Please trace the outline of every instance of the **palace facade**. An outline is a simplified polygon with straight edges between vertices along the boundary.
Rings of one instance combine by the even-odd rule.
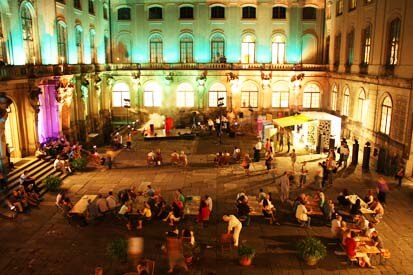
[[[114,125],[125,124],[136,120],[145,121],[153,114],[172,117],[177,127],[191,127],[193,112],[204,118],[216,115],[222,108],[243,123],[249,123],[261,115],[270,115],[275,118],[306,111],[326,112],[342,118],[342,136],[351,141],[357,138],[362,148],[367,141],[372,145],[372,157],[386,164],[381,172],[389,173],[393,165],[402,159],[406,160],[408,174],[412,174],[412,115],[409,111],[413,104],[413,56],[408,47],[413,40],[408,34],[413,27],[413,1],[403,0],[266,0],[251,1],[241,0],[202,1],[100,0],[0,0],[0,130],[2,165],[6,165],[5,150],[7,142],[12,150],[12,156],[17,158],[33,154],[38,144],[64,133],[70,140],[86,142],[97,137],[108,139]],[[218,99],[222,99],[223,107],[218,108]]]

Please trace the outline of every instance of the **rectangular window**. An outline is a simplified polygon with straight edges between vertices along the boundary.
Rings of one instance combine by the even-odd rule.
[[[389,45],[390,46],[389,51],[390,49],[389,56],[388,65],[397,65],[398,63],[399,46],[400,34],[400,27],[401,23],[400,19],[396,19],[391,22],[390,26]]]
[[[211,19],[225,19],[225,8],[220,6],[215,6],[211,8]]]
[[[96,63],[96,56],[95,39],[95,35],[94,31],[92,32],[91,30],[90,35],[90,47],[91,59],[91,63],[94,64]]]
[[[336,3],[336,16],[339,16],[343,14],[344,5],[343,0],[337,0]]]
[[[74,2],[74,8],[81,10],[81,0],[74,0],[73,4]]]
[[[347,65],[351,65],[353,64],[354,54],[354,31],[352,31],[348,34],[347,41],[348,39],[347,46]]]
[[[241,93],[241,97],[242,107],[247,108],[251,107],[252,108],[257,108],[258,106],[258,91],[242,91]]]
[[[218,107],[218,98],[224,98],[223,103],[224,105],[221,107],[225,107],[227,106],[226,97],[226,91],[210,91],[208,92],[209,98],[209,107]]]
[[[225,48],[224,41],[211,41],[211,62],[217,63],[220,62],[221,59],[224,55],[225,57]]]
[[[286,8],[284,7],[273,7],[272,12],[272,19],[286,19]]]
[[[159,20],[163,18],[162,9],[161,7],[151,7],[149,10],[149,14],[148,18],[151,20]]]
[[[362,64],[367,65],[369,64],[371,48],[371,26],[368,26],[367,28],[363,30],[362,43]]]
[[[319,108],[320,97],[320,93],[314,93],[308,92],[303,94],[303,108]]]
[[[194,105],[194,92],[190,91],[177,91],[177,107],[193,107]]]
[[[357,0],[349,0],[349,11],[352,11],[356,9]]]
[[[131,12],[130,8],[124,7],[126,8],[119,8],[118,11],[118,20],[131,20]]]
[[[242,10],[242,18],[245,19],[256,19],[256,9],[255,7],[247,6],[248,7],[243,7]]]
[[[93,15],[95,14],[94,7],[94,2],[93,0],[89,0],[88,4],[88,8],[89,14]]]
[[[250,63],[250,64],[255,62],[255,42],[243,42],[241,47],[242,55],[242,63]]]
[[[112,94],[112,107],[124,107],[125,103],[125,99],[128,100],[130,100],[130,95],[129,91],[113,91]]]
[[[192,41],[181,41],[180,44],[180,62],[183,63],[193,63],[193,45]]]
[[[341,41],[341,34],[340,34],[335,37],[334,53],[334,65],[339,65],[340,61],[340,57]]]
[[[163,44],[161,40],[157,41],[151,41],[150,44],[150,62],[153,63],[162,63],[163,61]]]
[[[272,96],[272,107],[277,108],[287,108],[289,105],[289,92],[287,91],[273,91]]]
[[[109,39],[107,35],[105,35],[104,38],[105,55],[105,63],[107,63],[111,62],[110,57],[110,46]]]
[[[273,42],[272,45],[272,63],[275,64],[282,64],[284,63],[285,49],[285,42]]]
[[[160,92],[152,91],[144,91],[144,106],[147,107],[160,107],[161,105],[162,99],[161,94]]]
[[[316,9],[312,7],[304,7],[302,11],[302,19],[305,20],[316,20]]]
[[[104,20],[108,20],[108,8],[105,4],[103,7],[103,16]]]
[[[193,14],[193,8],[191,7],[181,7],[180,10],[180,19],[194,19]]]

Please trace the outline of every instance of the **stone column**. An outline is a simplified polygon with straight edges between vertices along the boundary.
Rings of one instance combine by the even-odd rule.
[[[1,173],[2,173],[5,180],[7,180],[8,168],[9,165],[8,160],[6,156],[6,148],[5,127],[5,123],[7,119],[8,115],[8,109],[10,105],[12,102],[4,93],[0,93],[0,165]]]

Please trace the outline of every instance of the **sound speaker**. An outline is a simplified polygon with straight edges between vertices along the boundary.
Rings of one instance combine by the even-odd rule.
[[[238,113],[239,118],[244,118],[244,116],[243,112],[239,112],[239,115]]]

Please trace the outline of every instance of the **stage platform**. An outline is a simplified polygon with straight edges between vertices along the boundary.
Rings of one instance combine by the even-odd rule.
[[[159,129],[157,130],[156,130],[152,133],[146,132],[144,135],[144,141],[161,140],[178,140],[176,139],[192,140],[194,139],[196,135],[192,133],[190,129],[172,129],[168,135],[167,136],[164,129]]]

